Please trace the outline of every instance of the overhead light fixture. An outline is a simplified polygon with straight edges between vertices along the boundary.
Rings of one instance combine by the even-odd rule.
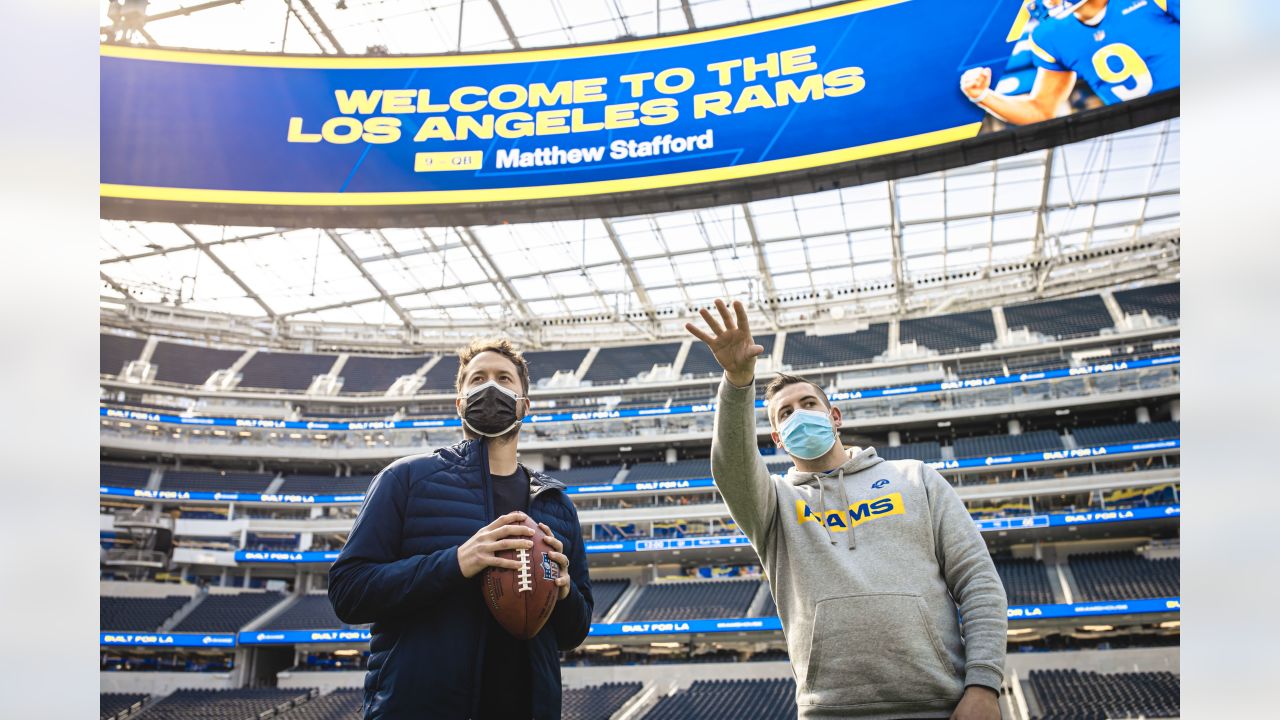
[[[1171,629],[1180,628],[1180,620],[1170,620],[1159,623],[1159,627],[1163,629]]]
[[[1090,632],[1107,632],[1116,629],[1111,625],[1086,625],[1079,628],[1083,631]]]
[[[1017,636],[1029,634],[1035,631],[1031,628],[1015,628],[1013,629],[1007,629],[1007,636]]]
[[[333,652],[334,656],[354,656],[359,655],[360,651],[356,649],[340,649]]]
[[[664,648],[673,649],[682,647],[682,644],[678,642],[650,642],[651,647],[656,648]]]

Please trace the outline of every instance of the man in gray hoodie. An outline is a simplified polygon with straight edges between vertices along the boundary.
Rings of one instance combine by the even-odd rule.
[[[745,532],[763,564],[781,619],[796,680],[799,718],[998,720],[1007,634],[1007,597],[983,539],[954,489],[933,469],[917,461],[884,461],[872,448],[844,447],[838,436],[842,415],[817,385],[801,378],[781,375],[767,387],[766,404],[775,443],[790,455],[795,465],[783,476],[771,476],[758,450],[755,421],[754,365],[764,347],[753,343],[744,306],[735,300],[732,311],[718,299],[719,322],[705,309],[700,312],[711,333],[689,323],[685,329],[707,344],[726,373],[719,387],[711,461],[712,475],[737,525]]]

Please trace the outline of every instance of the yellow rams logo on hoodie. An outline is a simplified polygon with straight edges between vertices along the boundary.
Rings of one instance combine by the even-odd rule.
[[[839,509],[828,511],[824,522],[820,512],[814,512],[804,500],[796,500],[797,523],[801,524],[808,522],[814,522],[836,532],[842,532],[874,519],[905,514],[905,508],[901,493],[896,492],[876,499],[863,500],[849,505],[848,511]]]

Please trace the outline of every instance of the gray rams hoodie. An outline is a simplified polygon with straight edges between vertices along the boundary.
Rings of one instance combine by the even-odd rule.
[[[1000,690],[1005,660],[1007,613],[1006,594],[982,537],[954,489],[936,471],[918,461],[885,461],[871,448],[849,448],[847,462],[828,473],[797,472],[794,467],[784,476],[770,476],[757,447],[754,411],[754,384],[740,389],[723,379],[720,385],[711,458],[712,475],[736,523],[745,532],[762,562],[779,612],[796,681],[799,718],[948,718],[969,684]]]

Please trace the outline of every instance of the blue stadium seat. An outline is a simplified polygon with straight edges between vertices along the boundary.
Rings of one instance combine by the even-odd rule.
[[[385,393],[399,377],[413,374],[427,362],[430,356],[394,357],[368,356],[351,355],[345,362],[340,372],[343,382],[340,394],[371,393]]]
[[[136,712],[147,698],[148,694],[132,693],[100,693],[100,720],[106,720],[115,718],[126,711]]]
[[[185,344],[160,341],[153,352],[150,362],[156,366],[156,381],[202,386],[216,370],[229,368],[245,353],[241,349],[218,349]]]
[[[327,594],[309,594],[301,597],[292,605],[263,625],[263,630],[322,630],[352,627],[343,622],[337,617]]]
[[[1003,363],[1010,375],[1017,375],[1023,373],[1070,367],[1070,360],[1057,353],[1047,353],[1018,355],[1005,358]],[[989,375],[998,375],[1003,374],[997,371]]]
[[[227,471],[197,470],[178,470],[170,469],[163,472],[160,488],[165,490],[184,491],[263,493],[275,477],[268,474]]]
[[[543,471],[548,475],[568,485],[610,484],[621,469],[621,465],[604,465],[602,466],[588,466],[571,468],[567,470],[549,469]]]
[[[249,689],[200,690],[192,689],[180,689],[147,707],[142,715],[147,720],[248,720],[279,709],[285,703],[304,702],[311,691],[301,689],[254,688]]]
[[[744,617],[760,587],[761,581],[754,579],[740,580],[684,581],[653,583],[642,588],[634,603],[627,610],[625,621],[683,620]]]
[[[567,689],[562,692],[562,720],[609,720],[628,700],[639,692],[643,686],[640,682],[612,682],[599,685]]]
[[[456,392],[456,385],[459,366],[459,359],[456,354],[441,355],[439,360],[425,375],[421,392]]]
[[[593,609],[593,622],[600,622],[602,618],[606,616],[613,606],[630,585],[630,580],[623,579],[619,580],[593,580],[591,582],[591,588],[594,602]]]
[[[913,342],[941,353],[947,353],[978,349],[985,343],[992,343],[997,339],[993,315],[989,309],[962,313],[902,320],[899,325],[900,342]]]
[[[266,551],[293,552],[299,549],[300,538],[298,534],[290,533],[274,533],[248,532],[246,536],[244,549],[249,550]]]
[[[784,459],[776,459],[766,456],[766,469],[772,475],[780,475],[785,476],[789,470],[793,467],[794,463],[788,458]]]
[[[162,597],[122,597],[100,596],[100,631],[139,631],[154,632],[166,621],[191,600],[191,596],[179,595],[173,595]]]
[[[363,494],[367,489],[373,477],[366,475],[343,477],[312,475],[287,475],[277,492],[281,494],[330,495]]]
[[[641,463],[631,466],[626,478],[626,482],[638,482],[703,478],[710,477],[710,459],[691,459],[677,461],[673,463]]]
[[[364,696],[363,689],[339,689],[300,705],[280,716],[288,720],[359,720],[363,717],[362,708]]]
[[[850,333],[827,335],[806,335],[801,332],[789,332],[786,337],[783,361],[795,369],[836,366],[870,361],[888,349],[888,323],[879,323],[869,326],[866,330]]]
[[[100,463],[100,485],[115,487],[140,489],[145,488],[149,480],[151,469],[146,467],[116,465],[107,463]]]
[[[789,654],[785,648],[777,648],[753,653],[750,657],[748,661],[757,662],[776,662],[780,661],[785,662],[789,662]]]
[[[587,354],[588,348],[573,350],[531,351],[522,354],[529,365],[530,383],[535,384],[540,380],[551,378],[558,371],[575,372]]]
[[[275,592],[246,592],[229,595],[207,595],[196,605],[194,609],[173,628],[174,632],[219,632],[228,633],[235,632],[282,600],[286,596]]]
[[[1167,439],[1175,439],[1180,437],[1180,423],[1176,421],[1163,422],[1141,423],[1111,425],[1073,429],[1072,434],[1079,446],[1090,447],[1100,445],[1143,442]]]
[[[796,685],[793,678],[773,679],[721,680],[697,680],[688,688],[663,698],[644,716],[644,720],[701,720],[705,718],[750,718],[754,720],[790,720],[797,717],[795,698]]]
[[[959,438],[954,441],[955,458],[969,458],[1042,452],[1062,449],[1061,438],[1056,431],[1045,430],[1024,433],[1017,435],[1001,435]]]
[[[1114,291],[1113,295],[1124,313],[1136,315],[1145,311],[1151,316],[1162,316],[1171,320],[1178,320],[1180,316],[1180,282],[1174,282],[1127,290]]]
[[[1004,311],[1007,326],[1011,330],[1026,328],[1046,336],[1059,339],[1095,335],[1103,329],[1113,327],[1114,323],[1100,295],[1091,295],[1083,297],[1044,301],[1005,306]]]
[[[937,460],[942,457],[940,444],[933,441],[905,443],[895,447],[885,446],[876,446],[877,455],[887,460],[917,460],[928,461]]]
[[[1055,602],[1051,584],[1044,565],[1041,561],[1031,558],[1019,559],[999,558],[994,560],[996,568],[1006,592],[1009,605],[1030,605],[1051,604]]]
[[[670,364],[675,361],[681,342],[645,345],[602,348],[593,360],[583,380],[599,385],[621,383],[649,370],[656,364]]]
[[[1180,564],[1177,558],[1147,559],[1127,550],[1112,552],[1075,554],[1069,556],[1068,565],[1074,578],[1078,596],[1076,602],[1091,602],[1111,600],[1175,597],[1180,595]]]
[[[1029,685],[1043,712],[1035,720],[1107,720],[1111,718],[1164,718],[1180,716],[1180,685],[1178,676],[1170,672],[1132,672],[1102,673],[1069,669],[1033,670],[1028,673]]]
[[[237,386],[244,388],[257,388],[283,390],[303,391],[307,389],[315,376],[328,373],[337,359],[337,355],[318,355],[299,353],[277,352],[264,352],[260,351],[251,357],[241,370],[242,377]]]
[[[104,333],[100,333],[100,374],[104,375],[115,376],[119,375],[128,363],[138,359],[146,343],[146,339],[129,337]]]

